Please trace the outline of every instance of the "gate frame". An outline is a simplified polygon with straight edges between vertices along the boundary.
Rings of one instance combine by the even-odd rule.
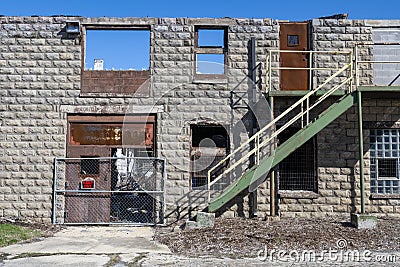
[[[162,194],[162,213],[163,211],[162,223],[144,223],[114,222],[99,222],[95,223],[91,222],[81,223],[65,223],[57,222],[56,210],[57,202],[57,193],[87,193],[87,190],[58,190],[57,188],[58,182],[57,184],[58,163],[59,161],[74,160],[82,160],[82,158],[54,157],[53,180],[53,192],[52,223],[56,225],[126,225],[141,226],[152,225],[165,226],[166,224],[165,220],[166,204],[166,184],[167,178],[166,165],[166,161],[164,158],[156,157],[127,157],[129,158],[141,160],[155,160],[162,161],[163,169],[162,179],[163,187],[163,191],[139,191],[135,190],[125,191],[98,190],[90,190],[90,192],[97,193],[113,193],[117,192],[128,193],[146,193],[155,194],[159,193]],[[94,157],[92,158],[84,158],[87,159],[107,159],[111,160],[120,159],[125,159],[127,158],[109,157]]]

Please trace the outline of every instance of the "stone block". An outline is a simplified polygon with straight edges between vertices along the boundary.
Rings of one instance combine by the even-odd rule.
[[[214,225],[215,219],[215,215],[214,213],[198,212],[196,216],[196,220],[195,221],[187,220],[185,226],[186,228],[191,229],[207,228],[215,226]]]
[[[214,213],[198,212],[196,216],[196,222],[202,227],[213,227],[214,225],[215,219],[215,215]]]
[[[364,214],[351,214],[351,221],[352,225],[358,229],[372,229],[376,228],[377,224],[377,217],[375,216]]]

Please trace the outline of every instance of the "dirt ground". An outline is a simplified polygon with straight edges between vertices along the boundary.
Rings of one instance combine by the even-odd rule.
[[[155,240],[168,246],[171,251],[179,255],[192,257],[205,256],[237,258],[252,258],[257,257],[257,253],[266,246],[270,249],[295,250],[312,250],[319,251],[338,248],[339,244],[350,250],[369,250],[386,252],[391,251],[400,251],[400,220],[391,220],[379,219],[377,229],[357,229],[351,226],[348,221],[328,218],[316,220],[294,219],[282,219],[274,221],[264,221],[256,219],[234,218],[227,219],[217,218],[214,228],[177,230],[172,227],[155,227]],[[11,223],[35,229],[39,229],[44,233],[41,237],[48,237],[61,230],[64,226],[24,221],[0,220],[0,223]]]
[[[374,229],[356,229],[348,222],[326,218],[322,220],[284,219],[269,222],[252,219],[237,218],[227,219],[217,218],[213,228],[205,229],[194,229],[178,231],[173,231],[169,228],[156,228],[155,240],[166,245],[175,253],[187,256],[198,256],[209,255],[234,258],[247,257],[256,257],[258,251],[266,246],[270,249],[295,250],[310,250],[321,251],[325,249],[340,249],[345,248],[353,250],[396,251],[400,250],[400,220],[378,220],[378,227]]]

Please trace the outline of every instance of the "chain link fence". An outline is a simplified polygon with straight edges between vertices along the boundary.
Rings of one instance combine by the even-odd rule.
[[[164,224],[165,204],[165,187],[166,177],[165,160],[156,158],[120,157],[84,157],[80,158],[55,158],[53,189],[53,223],[58,224],[132,224],[147,225]]]

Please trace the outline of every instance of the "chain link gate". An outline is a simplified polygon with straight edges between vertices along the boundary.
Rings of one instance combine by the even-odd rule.
[[[165,204],[165,189],[166,175],[165,160],[160,158],[116,157],[84,157],[80,158],[55,158],[53,189],[53,224],[128,224],[149,225],[164,224]]]

